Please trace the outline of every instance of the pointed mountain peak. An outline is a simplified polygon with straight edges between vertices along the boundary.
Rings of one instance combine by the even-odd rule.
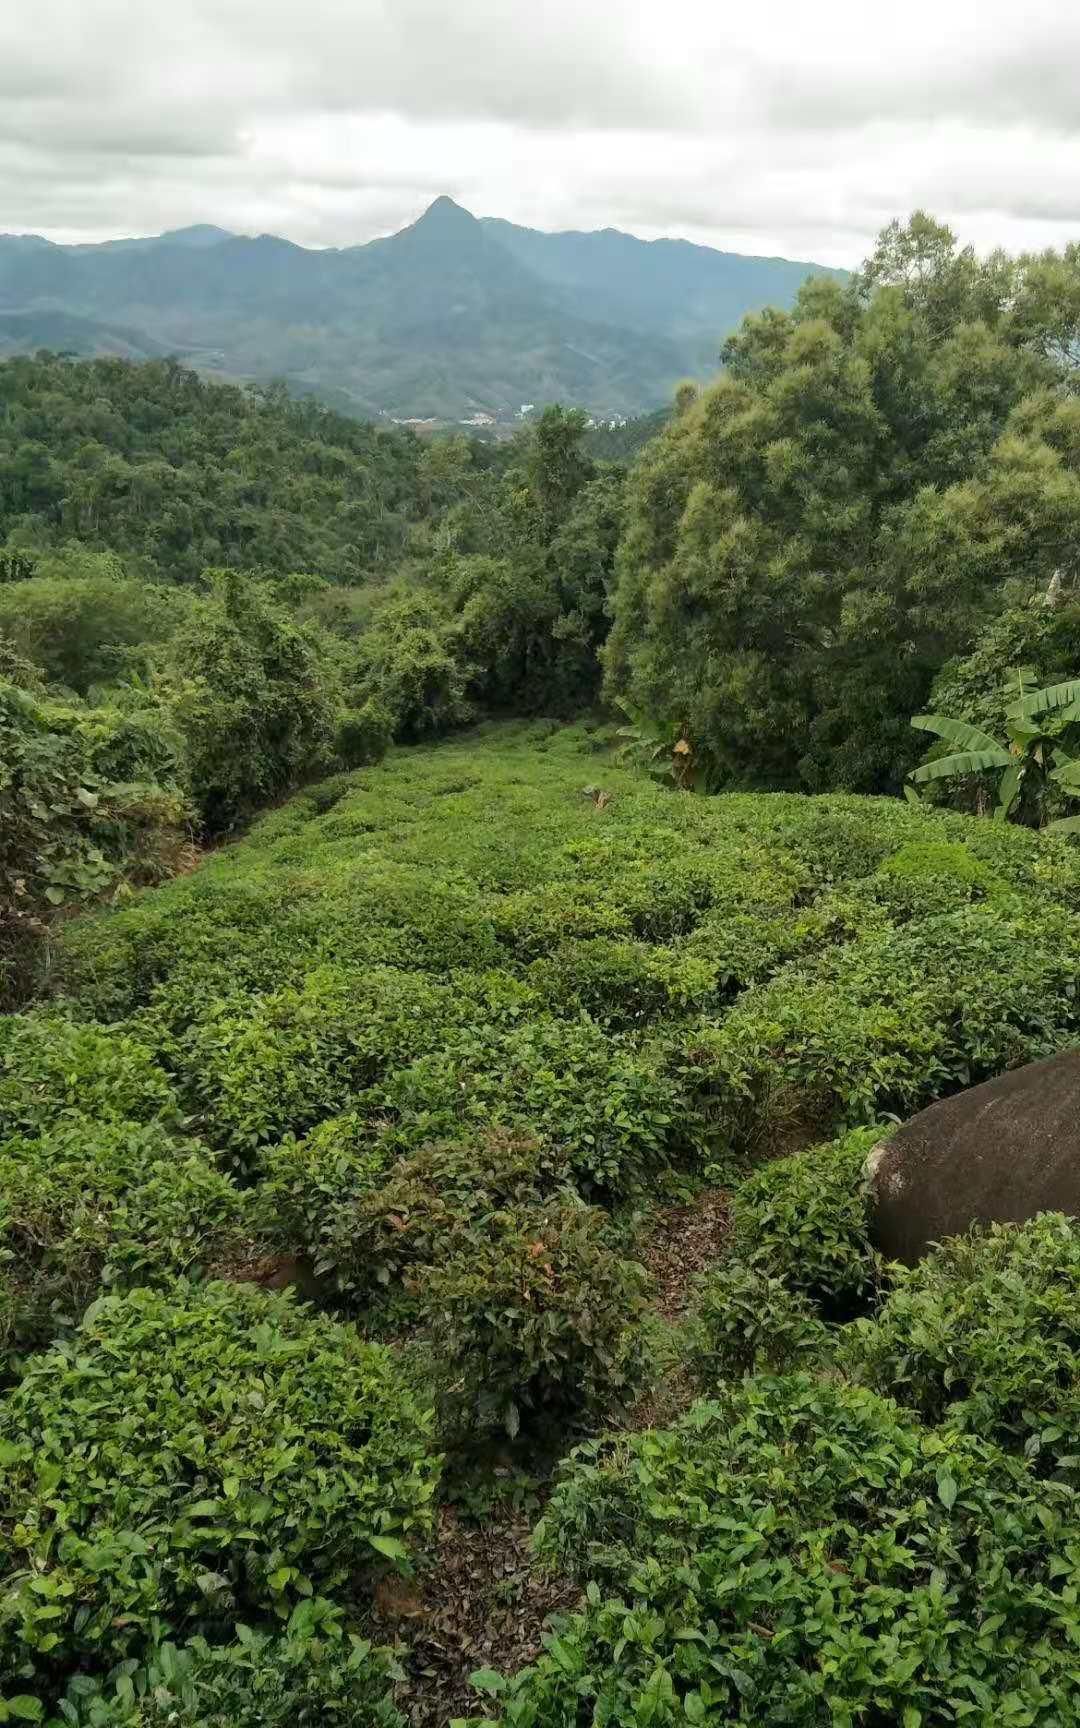
[[[163,242],[195,248],[210,246],[235,237],[232,232],[216,225],[199,223],[163,232],[158,238]]]
[[[445,194],[436,198],[413,226],[417,228],[436,229],[448,232],[480,227],[477,220],[471,213]]]

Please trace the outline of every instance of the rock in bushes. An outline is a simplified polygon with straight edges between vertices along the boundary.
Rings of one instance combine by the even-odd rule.
[[[871,1157],[870,1198],[871,1229],[884,1254],[912,1265],[935,1244],[978,1225],[1025,1221],[1046,1210],[1080,1217],[1080,1052],[1068,1051],[1047,1061],[1027,1065],[932,1105],[915,1117]]]

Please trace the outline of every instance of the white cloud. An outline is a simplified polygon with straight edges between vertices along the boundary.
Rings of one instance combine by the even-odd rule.
[[[0,227],[87,240],[208,220],[247,231],[275,230],[308,244],[351,244],[402,225],[443,189],[478,211],[544,226],[619,225],[648,236],[673,232],[721,246],[852,264],[885,221],[924,204],[981,247],[1047,245],[1080,235],[1080,109],[1073,70],[1080,61],[1080,11],[1068,0],[915,0],[887,12],[858,0],[775,0],[737,9],[697,0],[345,0],[32,0],[0,8]]]

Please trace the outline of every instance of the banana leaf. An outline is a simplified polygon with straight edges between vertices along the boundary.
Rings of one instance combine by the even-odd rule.
[[[1001,768],[1010,766],[1008,754],[996,746],[991,750],[972,750],[956,753],[922,765],[911,772],[910,778],[914,784]]]
[[[972,751],[993,754],[999,766],[1008,767],[1011,759],[1007,750],[989,734],[970,723],[939,715],[917,715],[910,720],[912,727],[935,734],[943,740],[956,746],[960,752]]]
[[[1032,718],[1066,708],[1080,701],[1080,679],[1073,679],[1026,694],[1014,708],[1017,715]]]
[[[1003,772],[998,788],[998,811],[1002,819],[1006,818],[1014,805],[1021,785],[1022,771],[1019,764],[1013,763]]]
[[[1066,788],[1074,788],[1080,791],[1080,760],[1068,759],[1056,766],[1049,773],[1048,778],[1058,784]]]

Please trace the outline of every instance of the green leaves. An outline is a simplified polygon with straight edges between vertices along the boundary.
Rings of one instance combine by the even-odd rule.
[[[910,723],[914,728],[930,732],[956,746],[958,752],[994,756],[996,766],[1009,766],[1009,754],[989,734],[966,722],[952,719],[941,715],[924,714],[914,716]],[[921,771],[916,771],[911,778],[919,778]]]
[[[663,1723],[818,1720],[824,1695],[831,1719],[855,1723],[876,1713],[897,1724],[953,1721],[958,1701],[974,1697],[991,1704],[1038,1673],[1039,1728],[1050,1728],[1073,1683],[1074,1654],[1058,1618],[1076,1624],[1067,1584],[1080,1525],[1070,1496],[977,1437],[941,1430],[835,1374],[755,1377],[721,1386],[671,1428],[588,1443],[564,1463],[537,1539],[543,1557],[592,1582],[583,1609],[561,1624],[559,1642],[507,1688],[499,1722],[570,1726],[596,1712],[620,1728],[636,1724],[643,1697]],[[1061,1506],[1064,1521],[1045,1522],[1050,1503]],[[1017,1614],[1024,1618],[1022,1649],[1014,1636]]]
[[[529,1425],[548,1427],[588,1413],[595,1420],[626,1407],[640,1385],[645,1370],[644,1341],[639,1324],[644,1306],[645,1276],[641,1267],[621,1257],[617,1241],[604,1213],[570,1198],[507,1207],[446,1238],[443,1255],[425,1275],[425,1289],[435,1369],[450,1430],[469,1434],[503,1430],[512,1438]]]
[[[14,1448],[3,1486],[11,1542],[3,1585],[12,1611],[0,1624],[0,1666],[32,1675],[44,1657],[43,1683],[88,1652],[101,1671],[143,1654],[156,1622],[210,1616],[220,1621],[285,1608],[321,1587],[333,1588],[376,1553],[400,1565],[430,1525],[439,1463],[431,1448],[431,1412],[414,1401],[390,1355],[346,1330],[250,1285],[215,1283],[101,1299],[88,1310],[72,1346],[33,1356],[0,1408],[0,1439]],[[65,1540],[53,1543],[53,1519],[63,1516]]]
[[[1014,706],[1015,713],[1026,718],[1035,719],[1069,709],[1080,702],[1080,679],[1072,679],[1044,688],[1025,693]]]
[[[368,1538],[371,1547],[384,1557],[397,1561],[407,1561],[410,1557],[410,1552],[407,1546],[400,1539],[376,1533]]]
[[[1040,690],[1025,691],[1021,677],[1021,695],[1007,710],[1006,730],[1012,746],[1008,751],[983,729],[939,714],[915,716],[911,726],[929,732],[960,748],[924,762],[908,776],[911,783],[937,782],[1003,769],[998,784],[995,818],[1002,821],[1027,804],[1029,818],[1044,823],[1047,788],[1055,786],[1068,794],[1080,796],[1080,765],[1069,755],[1059,738],[1080,722],[1080,682],[1072,681]],[[1057,832],[1075,831],[1056,822]]]

